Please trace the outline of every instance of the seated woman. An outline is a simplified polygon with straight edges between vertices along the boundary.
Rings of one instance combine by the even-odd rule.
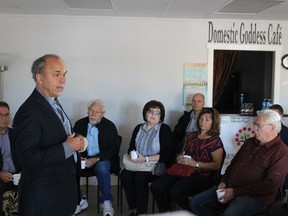
[[[221,168],[224,151],[223,144],[219,136],[220,132],[220,115],[214,108],[203,108],[199,115],[199,117],[196,122],[198,132],[192,132],[187,135],[182,153],[177,158],[177,163],[185,164],[195,168],[195,172],[191,176],[185,177],[172,176],[166,173],[154,181],[152,183],[150,187],[155,199],[160,212],[165,212],[169,210],[172,201],[176,202],[182,209],[190,210],[188,196],[198,193],[208,188],[211,186],[210,177],[211,171],[218,170]],[[187,155],[192,157],[190,158],[186,157]]]
[[[133,162],[141,163],[148,161],[153,161],[164,162],[167,168],[171,166],[175,157],[173,154],[173,146],[171,136],[171,130],[169,126],[164,123],[165,111],[163,104],[158,101],[152,100],[145,104],[142,112],[143,118],[145,122],[136,126],[133,132],[128,151],[129,155],[132,150],[136,150],[138,154],[138,158]],[[125,193],[129,208],[132,211],[130,215],[145,214],[147,210],[149,191],[148,183],[157,177],[150,172],[142,171],[130,171],[125,169],[121,172],[120,176]]]

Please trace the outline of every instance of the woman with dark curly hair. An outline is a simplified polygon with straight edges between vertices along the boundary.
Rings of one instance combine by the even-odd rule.
[[[219,170],[223,162],[224,146],[219,136],[220,132],[220,115],[214,108],[203,108],[200,113],[195,125],[198,129],[198,132],[192,132],[187,134],[182,153],[177,158],[177,163],[184,164],[193,167],[195,171],[192,175],[185,177],[173,176],[167,173],[154,181],[152,183],[150,187],[158,206],[160,212],[168,211],[171,206],[172,201],[176,202],[182,209],[190,210],[188,196],[198,193],[210,187],[211,185],[211,175],[215,170]]]
[[[135,159],[131,160],[137,163],[142,163],[146,161],[154,161],[165,164],[167,168],[171,166],[175,157],[173,154],[173,146],[171,136],[171,129],[167,124],[163,123],[165,115],[165,109],[162,103],[158,101],[152,100],[145,104],[142,113],[144,122],[136,126],[133,132],[128,151],[128,155],[133,150],[137,151],[138,157]],[[141,214],[145,214],[147,211],[149,191],[148,183],[158,177],[151,172],[147,171],[132,171],[124,169],[121,173],[120,176],[125,193],[129,208],[131,210],[130,216]]]

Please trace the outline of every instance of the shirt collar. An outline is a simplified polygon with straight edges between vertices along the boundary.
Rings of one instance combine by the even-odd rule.
[[[276,137],[272,140],[262,145],[263,146],[266,148],[271,148],[272,147],[281,141],[279,134],[277,137]],[[255,138],[256,139],[256,143],[259,147],[260,145],[260,141]]]
[[[57,103],[56,102],[54,97],[49,97],[45,95],[40,91],[36,88],[36,89],[48,102],[51,106],[53,106]]]
[[[4,133],[0,133],[0,135],[2,135],[3,136],[8,134],[8,132],[9,128],[7,127],[6,131]]]
[[[153,128],[150,129],[153,130],[151,129],[155,130],[159,130],[161,123],[157,123]],[[146,130],[144,129],[148,127],[147,122],[145,122],[142,127],[142,129]]]

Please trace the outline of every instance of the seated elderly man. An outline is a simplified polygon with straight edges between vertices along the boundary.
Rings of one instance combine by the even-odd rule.
[[[0,150],[1,148],[0,157],[0,216],[2,216],[3,196],[4,192],[11,190],[17,190],[17,186],[13,184],[12,178],[12,174],[20,172],[21,166],[20,168],[19,160],[17,156],[16,152],[13,129],[8,126],[10,122],[10,108],[8,104],[4,101],[0,101]]]
[[[255,215],[266,210],[266,208],[274,202],[276,195],[281,184],[288,171],[287,163],[288,159],[288,149],[278,135],[281,128],[281,118],[279,114],[272,110],[263,110],[258,112],[254,125],[255,137],[246,140],[227,168],[225,173],[220,180],[220,184],[192,197],[190,204],[193,213],[202,216],[216,216],[220,215],[227,216],[249,216]],[[225,194],[217,198],[216,189],[221,189]]]
[[[81,119],[76,122],[74,128],[74,132],[86,137],[88,141],[89,145],[85,151],[81,153],[81,157],[86,160],[86,166],[93,169],[96,175],[98,181],[99,187],[101,194],[100,198],[102,215],[105,216],[114,216],[114,210],[112,206],[112,202],[113,198],[111,192],[111,187],[110,170],[113,165],[115,170],[115,164],[112,159],[118,155],[119,139],[117,129],[114,123],[108,119],[104,117],[106,109],[105,103],[101,99],[96,99],[89,102],[88,107],[88,116]],[[87,199],[82,199],[76,209],[75,214],[80,213],[84,209],[88,207]]]

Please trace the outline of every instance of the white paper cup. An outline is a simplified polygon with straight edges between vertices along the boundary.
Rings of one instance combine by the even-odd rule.
[[[18,174],[13,174],[12,176],[12,180],[14,185],[18,185],[19,183],[19,182],[21,175],[20,173],[16,173]]]
[[[86,167],[86,160],[81,160],[81,169],[85,169]]]
[[[188,159],[191,159],[191,156],[189,155],[183,155],[182,158],[186,159],[190,158]]]
[[[132,160],[136,160],[138,157],[138,155],[136,151],[134,150],[130,152],[130,156]]]
[[[225,194],[225,190],[224,192],[223,189],[217,189],[216,192],[218,198],[219,203],[220,202],[224,202],[224,199],[219,199],[220,198]]]

